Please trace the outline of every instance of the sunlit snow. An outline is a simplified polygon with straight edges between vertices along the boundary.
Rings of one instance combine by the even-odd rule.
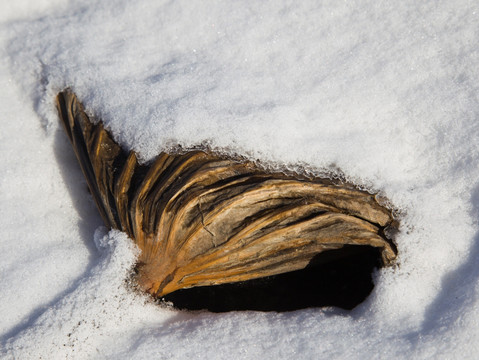
[[[479,80],[479,9],[476,1],[395,2],[283,1],[110,1],[24,0],[0,5],[0,181],[0,355],[6,358],[32,359],[97,358],[237,359],[476,358],[479,353]],[[188,148],[202,143],[225,153],[240,154],[269,166],[322,174],[341,172],[348,180],[388,198],[396,207],[402,223],[396,240],[400,254],[396,265],[376,272],[374,293],[352,312],[332,308],[310,309],[287,313],[235,312],[230,313],[182,312],[156,305],[126,284],[137,251],[122,232],[105,232],[54,108],[54,95],[67,86],[73,89],[91,113],[104,121],[122,147],[137,150],[144,162],[178,144]]]

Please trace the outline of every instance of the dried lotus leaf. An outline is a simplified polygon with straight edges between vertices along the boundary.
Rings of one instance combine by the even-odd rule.
[[[71,142],[96,204],[106,225],[126,232],[142,251],[137,265],[138,282],[142,288],[155,296],[160,297],[180,289],[245,281],[304,269],[317,254],[353,245],[377,248],[381,254],[383,265],[389,265],[396,257],[396,249],[393,243],[384,236],[384,229],[394,223],[391,212],[377,202],[375,196],[347,184],[338,185],[327,179],[304,179],[298,176],[266,172],[251,162],[234,159],[199,150],[175,154],[162,153],[148,166],[139,164],[135,152],[125,152],[112,138],[101,123],[93,124],[74,94],[65,90],[57,96],[57,105],[61,120]]]

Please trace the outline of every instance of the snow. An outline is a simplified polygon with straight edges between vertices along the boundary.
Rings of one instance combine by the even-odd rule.
[[[479,47],[478,5],[473,1],[400,2],[278,1],[111,1],[23,0],[1,5],[0,26],[0,180],[0,354],[5,358],[163,358],[254,359],[301,358],[475,358],[479,352],[479,226]],[[365,302],[350,312],[333,308],[308,309],[287,313],[233,312],[222,314],[183,312],[156,305],[126,284],[137,250],[121,232],[105,232],[53,106],[56,92],[70,86],[93,114],[101,118],[124,148],[137,150],[144,162],[178,144],[188,147],[204,143],[223,152],[241,154],[275,168],[300,169],[318,174],[341,171],[349,180],[387,197],[397,208],[402,224],[396,240],[399,251],[398,265],[376,272],[374,290]]]

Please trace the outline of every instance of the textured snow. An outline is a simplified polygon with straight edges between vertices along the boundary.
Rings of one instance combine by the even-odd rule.
[[[0,28],[0,202],[0,355],[6,358],[140,358],[276,359],[281,358],[475,358],[479,352],[479,118],[479,20],[475,1],[398,2],[280,1],[108,1],[24,0],[1,5]],[[104,230],[54,108],[54,95],[67,86],[74,90],[91,113],[102,119],[123,147],[137,150],[144,161],[178,144],[188,148],[202,143],[227,153],[241,154],[270,166],[304,170],[319,174],[331,171],[387,197],[397,208],[402,224],[396,240],[399,250],[398,265],[376,272],[374,293],[352,312],[332,308],[304,310],[288,313],[235,312],[223,314],[181,312],[156,305],[130,288],[128,279],[137,251],[124,234]]]

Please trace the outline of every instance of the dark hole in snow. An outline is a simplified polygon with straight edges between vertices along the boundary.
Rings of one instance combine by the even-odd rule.
[[[235,283],[178,290],[165,296],[164,301],[172,302],[176,308],[186,310],[208,310],[214,312],[221,312],[245,310],[268,311],[290,311],[313,307],[334,306],[349,310],[363,302],[373,289],[372,274],[375,268],[380,267],[380,252],[375,248],[368,246],[348,246],[341,249],[328,251],[316,256],[305,269],[258,279]]]

